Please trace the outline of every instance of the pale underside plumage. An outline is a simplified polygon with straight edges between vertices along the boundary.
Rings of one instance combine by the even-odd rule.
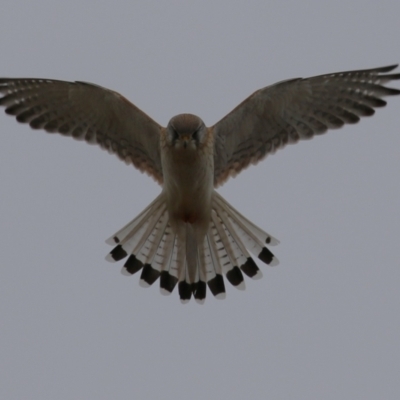
[[[194,155],[206,152],[191,171],[201,173],[203,169],[212,168],[210,185],[216,187],[251,164],[255,164],[269,154],[284,146],[342,126],[358,122],[360,117],[372,115],[375,109],[386,104],[382,97],[399,94],[400,90],[383,86],[390,81],[400,79],[400,74],[389,74],[397,65],[387,67],[322,75],[306,79],[291,79],[258,90],[212,127],[203,129],[202,122],[198,117],[187,114],[174,117],[165,129],[118,93],[93,84],[42,79],[0,79],[1,105],[20,122],[28,123],[32,128],[55,132],[98,145],[151,176],[164,187],[163,191],[141,214],[110,238],[107,242],[116,245],[107,258],[111,261],[118,261],[128,256],[122,271],[129,276],[141,270],[140,284],[147,287],[160,278],[161,293],[170,294],[177,284],[181,300],[186,303],[192,296],[200,303],[206,298],[206,284],[217,298],[225,297],[224,275],[233,286],[242,290],[245,284],[242,272],[255,280],[261,276],[261,272],[251,257],[250,252],[267,264],[276,266],[277,260],[265,245],[278,244],[277,240],[253,224],[240,214],[211,188],[200,193],[211,193],[206,233],[199,236],[199,229],[192,214],[177,222],[169,214],[172,210],[168,194],[174,183],[174,154],[167,165],[164,159],[169,143],[192,143]],[[179,182],[192,182],[199,178],[190,174]],[[191,192],[178,187],[177,191],[191,197]],[[187,154],[180,149],[175,154]],[[213,163],[206,161],[208,153]],[[200,200],[193,197],[183,201]]]

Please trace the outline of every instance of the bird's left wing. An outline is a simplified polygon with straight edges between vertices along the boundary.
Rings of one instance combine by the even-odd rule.
[[[308,139],[317,134],[321,134],[332,128],[339,128],[346,123],[352,124],[358,122],[360,117],[372,115],[375,108],[387,105],[382,96],[400,94],[400,90],[382,86],[387,82],[400,78],[400,74],[386,74],[398,66],[397,65],[372,69],[342,72],[318,76],[306,79],[301,78],[284,81],[264,88],[255,92],[210,129],[214,132],[214,183],[216,187],[225,182],[230,176],[234,176],[251,164],[255,164],[267,155],[290,143],[295,143],[301,139]]]
[[[111,153],[115,153],[126,163],[131,163],[140,170],[147,173],[161,184],[163,180],[160,155],[160,136],[161,126],[130,102],[118,93],[99,86],[83,82],[70,82],[42,79],[10,79],[2,78],[0,82],[0,91],[3,95],[0,99],[0,105],[6,107],[6,113],[15,116],[19,122],[28,123],[33,129],[43,129],[48,132],[55,132],[94,144],[97,144]]]

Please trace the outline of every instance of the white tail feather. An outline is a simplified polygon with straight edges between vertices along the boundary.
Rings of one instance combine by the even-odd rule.
[[[201,267],[202,275],[200,279],[206,282],[214,278],[215,278],[216,272],[214,265],[214,261],[212,255],[212,250],[210,247],[210,238],[208,232],[206,236],[205,235],[203,246],[200,246],[200,263]]]
[[[214,192],[213,199],[219,206],[223,208],[231,220],[239,222],[246,230],[252,233],[252,236],[256,237],[262,243],[266,243],[273,246],[279,244],[279,240],[278,240],[268,233],[264,231],[250,221],[246,218],[233,207],[221,196],[215,191]]]
[[[186,281],[190,284],[197,282],[199,279],[198,263],[199,259],[198,254],[198,245],[193,227],[190,223],[185,223],[186,237],[186,261],[187,265],[186,276]]]
[[[164,230],[163,235],[161,239],[160,244],[156,252],[154,260],[155,267],[161,271],[168,271],[170,267],[173,252],[175,244],[175,236],[172,232],[171,226],[167,224]]]
[[[174,230],[170,225],[168,212],[164,195],[160,194],[146,209],[109,239],[107,243],[117,245],[106,258],[111,261],[117,261],[129,256],[123,268],[124,274],[130,275],[142,269],[140,285],[149,286],[160,277],[160,289],[163,294],[170,294],[178,282],[179,292],[182,302],[186,302],[193,296],[200,303],[204,302],[207,283],[212,293],[218,298],[225,298],[225,289],[223,275],[238,289],[244,289],[245,285],[242,272],[254,279],[261,277],[261,272],[251,257],[249,251],[257,255],[259,259],[270,265],[277,265],[277,260],[264,244],[276,245],[279,241],[253,224],[237,211],[218,194],[214,190],[212,200],[209,228],[205,236],[199,237],[196,225],[181,221],[174,224]]]
[[[158,212],[153,214],[140,226],[131,233],[127,235],[125,239],[121,241],[121,245],[124,250],[129,254],[135,254],[138,260],[146,263],[147,256],[146,251],[145,244],[151,242],[151,236],[154,235],[154,232],[161,216],[162,212]]]
[[[221,262],[221,261],[218,249],[218,245],[221,241],[217,230],[214,224],[210,224],[209,232],[207,235],[209,239],[209,247],[211,255],[211,259],[214,269],[215,273],[221,275],[222,273],[222,268],[223,262]]]
[[[220,257],[220,261],[222,266],[222,270],[225,275],[235,266],[237,266],[237,258],[240,258],[240,255],[236,254],[232,246],[232,241],[228,237],[226,230],[226,228],[222,223],[220,219],[220,214],[217,214],[214,209],[212,212],[212,221],[218,233],[218,235],[221,241],[222,246],[222,250],[219,251]]]
[[[148,207],[147,207],[137,216],[112,236],[106,240],[106,244],[113,245],[122,241],[129,235],[134,234],[135,228],[140,227],[141,223],[147,219],[157,208],[163,204],[165,205],[165,200],[161,193]]]

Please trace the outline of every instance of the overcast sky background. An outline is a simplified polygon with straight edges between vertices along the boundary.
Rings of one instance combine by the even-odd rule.
[[[399,258],[400,206],[400,95],[372,118],[282,150],[228,182],[219,192],[242,213],[282,242],[273,249],[281,264],[275,268],[262,267],[264,276],[260,281],[247,280],[244,293],[227,285],[227,299],[221,302],[209,295],[204,305],[180,303],[177,292],[166,298],[159,293],[158,282],[147,290],[138,286],[138,275],[128,278],[119,273],[122,263],[111,264],[103,259],[110,249],[103,241],[139,213],[161,190],[151,179],[98,148],[17,124],[14,119],[0,113],[0,240],[2,257],[0,275],[0,399],[260,399],[398,399],[400,394],[400,262]],[[34,77],[93,82],[118,91],[164,126],[175,113],[190,112],[198,115],[211,126],[255,90],[281,80],[352,69],[376,67],[400,62],[400,4],[399,0],[326,2],[320,0],[298,1],[106,1],[2,0],[0,19],[0,75],[7,77]]]

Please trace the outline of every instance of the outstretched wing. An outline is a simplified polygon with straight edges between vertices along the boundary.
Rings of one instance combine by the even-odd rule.
[[[93,84],[81,82],[67,82],[55,80],[39,79],[0,79],[0,93],[4,94],[0,99],[0,105],[6,107],[6,113],[15,116],[19,122],[28,123],[33,129],[42,129],[52,133],[57,132],[89,143],[96,144],[112,153],[116,153],[120,159],[128,164],[132,163],[138,169],[149,174],[161,183],[163,179],[159,147],[161,126],[118,93]]]
[[[385,106],[384,96],[400,94],[400,90],[382,86],[387,82],[400,78],[400,74],[386,74],[398,66],[395,65],[379,68],[335,73],[303,79],[299,78],[280,82],[256,91],[211,128],[215,135],[214,164],[214,182],[216,187],[225,182],[230,176],[234,176],[251,164],[255,164],[266,156],[289,143],[295,143],[301,139],[309,139],[330,129],[342,127],[345,123],[352,124],[357,123],[362,116],[374,115],[374,108]]]

